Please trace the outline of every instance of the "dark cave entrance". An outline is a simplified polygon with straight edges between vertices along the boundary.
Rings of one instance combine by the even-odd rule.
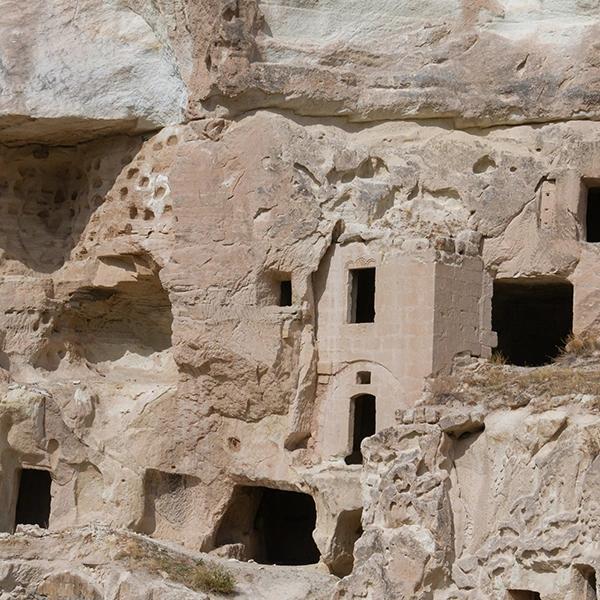
[[[586,215],[586,241],[593,243],[597,243],[600,242],[600,187],[589,187],[587,190]]]
[[[51,477],[49,472],[44,470],[30,469],[21,469],[15,519],[15,526],[22,524],[37,525],[43,528],[48,528],[50,515],[51,501]]]
[[[541,596],[538,592],[526,590],[508,590],[508,600],[541,600]]]
[[[352,424],[352,452],[345,459],[346,464],[362,464],[363,460],[361,449],[361,443],[364,439],[373,435],[376,433],[376,397],[370,394],[362,394],[353,398],[351,406]]]
[[[316,509],[314,499],[307,494],[263,487],[245,486],[237,486],[234,491],[231,502],[223,518],[216,535],[216,546],[228,544],[243,544],[245,548],[245,559],[252,559],[261,564],[292,565],[303,565],[319,563],[320,554],[312,536],[316,523]]]
[[[586,590],[585,600],[597,600],[597,584],[596,575],[595,571],[591,570],[585,577],[585,592]]]
[[[492,327],[498,336],[497,349],[510,364],[521,366],[537,366],[549,363],[559,354],[572,330],[573,316],[573,286],[565,280],[555,280],[518,278],[520,279],[502,279],[494,281],[494,288],[492,306]]]

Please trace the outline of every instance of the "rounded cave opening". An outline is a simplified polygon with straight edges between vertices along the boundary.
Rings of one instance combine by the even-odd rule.
[[[280,565],[309,565],[318,563],[321,555],[312,536],[316,525],[316,508],[314,500],[310,494],[258,486],[239,485],[235,487],[228,507],[217,529],[215,540],[215,547],[237,546],[237,554],[244,560],[253,560],[259,564]]]
[[[129,275],[112,287],[98,286],[85,286],[74,291],[60,307],[52,321],[42,349],[37,356],[35,366],[50,370],[57,370],[63,361],[70,363],[84,362],[93,366],[109,363],[118,363],[123,366],[144,369],[156,365],[156,359],[171,349],[173,320],[170,299],[159,278],[158,268],[139,268],[139,261],[130,258],[118,259],[126,264]]]

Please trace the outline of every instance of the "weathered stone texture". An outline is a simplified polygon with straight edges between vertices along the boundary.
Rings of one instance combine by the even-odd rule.
[[[233,559],[286,562],[277,545],[297,526],[300,554],[320,555],[320,567],[289,568],[227,562],[236,573],[238,598],[505,600],[526,589],[545,600],[589,600],[596,567],[596,529],[600,251],[588,218],[600,177],[597,64],[598,2],[433,1],[181,0],[4,2],[0,41],[0,529],[0,598],[207,598],[171,579],[148,578],[142,565],[122,564],[116,548],[126,535],[154,553],[162,542],[179,545],[182,562],[201,551]],[[544,324],[553,331],[565,305],[571,341],[550,366],[503,365],[495,349],[530,326],[519,303],[498,322],[498,283],[546,290],[538,312],[557,315]],[[46,533],[22,523],[24,497],[41,497],[51,493],[49,513],[38,518]],[[28,471],[50,473],[50,489],[22,490]],[[554,287],[567,292],[567,304],[548,309]],[[270,493],[282,506],[263,503]]]
[[[366,5],[362,1],[331,0],[315,3],[311,0],[267,1],[256,2],[203,3],[210,15],[222,8],[224,20],[210,32],[214,47],[204,55],[215,101],[227,107],[232,97],[235,108],[286,106],[302,114],[347,116],[354,120],[378,120],[396,118],[454,118],[461,124],[485,125],[561,119],[597,117],[598,69],[594,56],[594,39],[597,34],[599,9],[597,2],[534,2],[467,0],[440,2],[383,1]],[[191,99],[205,99],[201,87],[192,89]]]
[[[0,43],[2,66],[0,70],[0,141],[6,143],[26,141],[41,142],[65,142],[123,131],[130,132],[153,129],[182,120],[187,96],[186,87],[167,37],[168,24],[153,3],[128,2],[119,0],[58,0],[50,2],[36,0],[25,4],[17,0],[3,2]]]

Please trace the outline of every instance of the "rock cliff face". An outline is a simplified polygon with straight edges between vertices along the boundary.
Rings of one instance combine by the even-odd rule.
[[[242,598],[411,600],[596,600],[600,419],[600,71],[598,59],[599,1],[454,0],[447,2],[396,0],[66,0],[23,2],[5,0],[0,27],[0,477],[0,600],[208,598],[226,590]]]

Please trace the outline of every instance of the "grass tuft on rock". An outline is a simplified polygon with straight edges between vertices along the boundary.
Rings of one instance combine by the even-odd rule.
[[[600,349],[600,339],[594,334],[591,332],[585,331],[577,334],[570,334],[567,339],[562,353],[562,357],[574,356],[577,357],[586,357],[591,356]]]
[[[225,595],[232,594],[235,589],[235,580],[232,574],[224,567],[216,563],[200,560],[196,560],[173,552],[140,539],[130,538],[123,545],[116,558],[125,561],[131,569],[142,569],[154,574],[161,575],[175,582],[182,584],[195,591],[219,593]]]
[[[479,364],[478,368],[471,370],[467,369],[456,371],[451,375],[438,377],[431,382],[429,389],[431,403],[437,405],[458,404],[498,403],[515,408],[526,405],[535,398],[546,399],[576,395],[588,395],[600,398],[600,370],[597,365],[571,365],[560,362],[538,367],[517,367],[500,363],[488,362]]]

